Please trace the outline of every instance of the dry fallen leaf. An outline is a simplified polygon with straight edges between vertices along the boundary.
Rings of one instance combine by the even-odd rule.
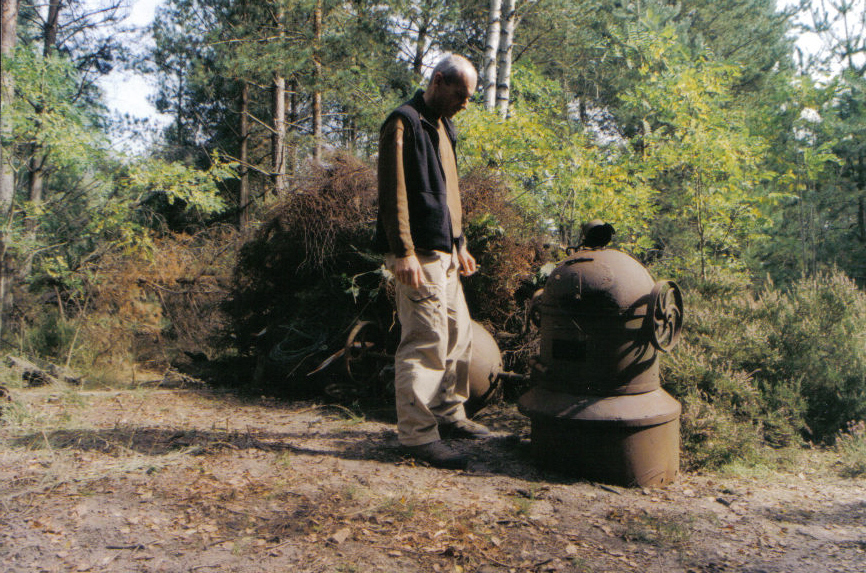
[[[342,528],[333,534],[330,538],[330,540],[337,544],[340,544],[346,541],[346,539],[350,536],[351,532],[349,528]]]

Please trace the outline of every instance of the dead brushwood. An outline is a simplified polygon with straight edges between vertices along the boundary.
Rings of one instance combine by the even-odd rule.
[[[94,279],[85,284],[86,304],[75,312],[80,316],[80,333],[75,346],[73,359],[93,363],[108,372],[114,368],[128,372],[126,365],[129,361],[147,369],[164,370],[183,351],[211,355],[221,351],[217,341],[227,322],[221,306],[229,291],[231,272],[237,248],[237,232],[229,226],[216,226],[194,234],[172,233],[156,239],[150,252],[146,254],[111,253],[103,257],[87,270]]]
[[[258,357],[256,380],[283,388],[321,383],[303,378],[344,345],[351,326],[359,319],[372,320],[393,339],[396,327],[390,291],[382,269],[383,257],[372,250],[378,199],[375,170],[352,156],[340,155],[296,180],[295,192],[281,199],[266,216],[258,232],[242,247],[234,276],[234,286],[229,307],[240,351]],[[509,202],[510,193],[504,183],[490,171],[475,171],[461,181],[464,203],[464,228],[470,249],[480,264],[480,271],[463,282],[472,315],[509,340],[507,351],[522,347],[526,330],[524,302],[534,292],[533,278],[545,255],[531,238],[531,227],[518,208]],[[316,376],[339,374],[316,371]]]
[[[283,233],[296,242],[303,256],[297,269],[324,276],[333,270],[340,257],[340,250],[366,247],[371,235],[372,226],[376,216],[376,177],[373,169],[348,155],[343,155],[335,157],[329,165],[314,167],[310,174],[301,180],[295,194],[289,196],[274,207],[267,217],[263,232],[266,237],[276,233]]]
[[[478,272],[463,282],[467,300],[475,319],[491,326],[508,358],[518,358],[518,371],[526,357],[523,348],[530,343],[525,336],[527,331],[526,304],[538,286],[535,282],[536,271],[550,258],[535,235],[532,225],[510,199],[511,193],[503,181],[488,170],[475,170],[461,180],[464,210],[464,228],[469,246],[479,265]]]
[[[338,154],[327,165],[314,167],[303,177],[296,180],[295,192],[281,199],[265,217],[259,231],[242,247],[235,270],[232,296],[228,306],[239,350],[259,356],[258,378],[285,387],[298,383],[336,348],[342,347],[346,335],[353,322],[366,313],[376,315],[376,301],[386,303],[381,273],[376,272],[382,264],[382,257],[371,251],[376,213],[376,175],[371,167],[350,156]]]

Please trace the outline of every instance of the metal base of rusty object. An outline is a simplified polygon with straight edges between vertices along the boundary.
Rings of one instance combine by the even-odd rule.
[[[531,419],[531,453],[539,465],[589,480],[626,486],[653,487],[668,485],[677,478],[679,467],[679,420],[681,405],[662,389],[642,394],[610,396],[577,396],[536,387],[521,397],[518,404],[520,411]]]
[[[467,413],[470,416],[495,399],[501,391],[501,385],[499,376],[503,369],[500,350],[493,336],[480,324],[472,320],[472,356],[468,373],[470,396],[464,405]]]

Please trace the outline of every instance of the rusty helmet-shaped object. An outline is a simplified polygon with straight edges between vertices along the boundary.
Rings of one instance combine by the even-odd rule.
[[[540,319],[541,349],[538,364],[544,374],[539,381],[550,388],[563,387],[572,392],[603,395],[644,393],[659,388],[658,352],[670,349],[678,341],[683,319],[682,301],[679,289],[672,281],[655,281],[643,265],[627,254],[617,250],[605,248],[613,232],[611,225],[595,220],[584,227],[584,241],[581,246],[569,249],[570,255],[551,273],[534,313]]]
[[[542,344],[532,372],[533,388],[520,399],[519,408],[532,419],[532,452],[542,464],[594,479],[628,485],[659,485],[672,481],[678,472],[680,404],[660,388],[658,356],[676,345],[684,321],[680,289],[671,281],[655,281],[645,267],[628,254],[606,247],[614,231],[611,225],[595,220],[584,227],[582,244],[568,250],[568,257],[552,272],[543,291],[535,297],[531,314],[538,322]]]

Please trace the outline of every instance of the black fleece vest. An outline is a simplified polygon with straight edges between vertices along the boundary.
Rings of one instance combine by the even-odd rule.
[[[447,202],[447,192],[444,172],[439,154],[439,138],[437,126],[424,116],[433,116],[423,100],[423,90],[418,90],[412,99],[402,105],[390,114],[384,123],[383,127],[398,116],[404,120],[403,163],[406,182],[410,230],[415,249],[444,251],[450,253],[455,245],[462,241],[462,235],[455,239]],[[377,221],[376,240],[376,249],[384,253],[390,250],[380,215]],[[442,121],[453,149],[456,144],[456,132],[451,121],[443,116]]]

